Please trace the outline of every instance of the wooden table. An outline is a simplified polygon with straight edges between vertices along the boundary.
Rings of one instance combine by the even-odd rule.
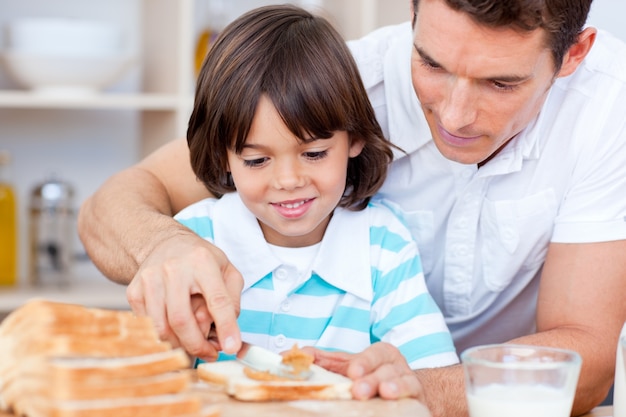
[[[221,417],[290,417],[294,416],[303,417],[431,417],[429,412],[423,404],[413,399],[405,399],[397,401],[388,401],[377,398],[365,401],[349,401],[345,400],[331,401],[284,401],[256,403],[239,401],[232,399],[219,390],[207,391],[205,384],[201,394],[206,403],[217,403],[221,411]]]
[[[221,417],[290,417],[294,416],[303,417],[407,417],[430,417],[429,413],[419,402],[411,400],[387,401],[377,399],[366,401],[307,401],[278,403],[245,403],[225,399],[221,406]],[[612,417],[612,407],[604,405],[581,417]],[[14,417],[14,416],[0,412],[0,417]]]

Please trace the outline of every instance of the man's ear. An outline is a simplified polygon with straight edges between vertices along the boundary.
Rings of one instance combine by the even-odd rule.
[[[576,43],[570,47],[570,48],[564,56],[562,65],[557,77],[564,77],[573,73],[588,54],[591,49],[596,38],[597,29],[592,27],[588,27],[579,34]]]

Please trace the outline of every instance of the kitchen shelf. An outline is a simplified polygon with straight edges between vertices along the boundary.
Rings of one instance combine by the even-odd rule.
[[[128,43],[135,51],[139,85],[131,91],[99,92],[93,94],[73,95],[51,95],[16,89],[0,89],[0,109],[26,111],[30,109],[45,110],[115,110],[139,112],[139,129],[136,133],[140,151],[139,157],[143,157],[168,141],[184,136],[193,103],[193,89],[195,81],[193,70],[194,24],[194,10],[195,0],[135,0],[128,2],[117,0],[108,6],[101,3],[99,11],[107,15],[109,20],[118,20],[128,37]],[[22,0],[8,0],[7,5],[14,17],[33,14],[32,10],[23,9]],[[38,15],[54,15],[62,13],[50,8],[43,0],[30,0]],[[72,0],[65,0],[65,7],[76,7],[76,15],[94,19],[93,11]],[[131,12],[133,19],[127,18],[125,11]]]
[[[176,111],[183,106],[191,107],[193,103],[193,97],[181,97],[173,94],[157,93],[130,94],[126,93],[109,93],[81,95],[74,96],[70,95],[63,96],[40,94],[24,90],[0,90],[0,108],[39,109],[95,109],[157,111]]]

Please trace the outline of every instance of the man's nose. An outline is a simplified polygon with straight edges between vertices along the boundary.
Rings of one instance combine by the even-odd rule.
[[[454,78],[449,82],[443,103],[440,109],[440,117],[443,127],[450,132],[458,131],[475,122],[477,111],[477,100],[475,87],[470,81],[458,78]]]

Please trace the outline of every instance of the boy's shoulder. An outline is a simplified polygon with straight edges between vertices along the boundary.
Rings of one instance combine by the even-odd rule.
[[[408,225],[406,212],[397,204],[385,198],[375,197],[369,203],[366,209],[369,211],[370,224],[373,226],[380,226],[384,227],[391,232],[402,235],[408,239],[412,237]]]

